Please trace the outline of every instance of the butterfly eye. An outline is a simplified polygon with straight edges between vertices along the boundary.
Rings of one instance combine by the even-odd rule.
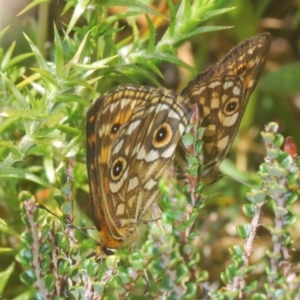
[[[161,125],[155,130],[153,137],[153,139],[152,143],[154,147],[158,148],[166,146],[170,141],[172,136],[172,131],[170,125],[166,123],[165,123]]]
[[[242,75],[247,69],[246,65],[241,65],[243,66],[239,66],[237,71],[237,75]]]
[[[238,99],[236,98],[231,98],[225,106],[225,110],[224,113],[228,115],[233,115],[231,114],[235,113],[239,106],[238,101]]]
[[[117,124],[115,124],[112,126],[110,134],[111,133],[113,135],[117,132],[121,125],[122,124],[115,123]]]
[[[118,180],[121,176],[126,167],[126,162],[121,156],[114,161],[111,171],[111,176],[113,180]]]

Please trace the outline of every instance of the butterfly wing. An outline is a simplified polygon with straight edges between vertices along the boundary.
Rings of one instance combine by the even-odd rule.
[[[265,33],[243,42],[229,52],[216,66],[201,73],[187,85],[180,95],[190,98],[192,102],[199,105],[202,121],[201,126],[206,128],[203,138],[204,148],[203,154],[204,170],[202,175],[205,182],[210,183],[216,180],[218,176],[218,167],[222,160],[228,152],[236,134],[250,96],[257,83],[266,61],[270,46],[271,39],[269,34]],[[179,148],[180,157],[179,159],[181,166],[184,153],[183,144],[181,143]]]
[[[130,119],[134,109],[143,107],[147,101],[149,96],[154,89],[149,87],[137,87],[128,85],[122,86],[111,92],[96,100],[87,113],[86,120],[86,131],[87,161],[87,166],[93,215],[95,224],[99,232],[99,238],[104,248],[117,248],[119,241],[114,239],[111,235],[111,224],[114,213],[114,209],[110,197],[110,191],[108,179],[109,169],[109,163],[113,141],[117,138],[118,132]]]
[[[191,114],[190,107],[183,98],[169,91],[161,90],[156,90],[151,96],[144,109],[136,108],[129,122],[124,126],[115,140],[112,147],[112,153],[110,163],[109,185],[111,193],[111,197],[115,210],[115,216],[117,220],[118,230],[123,232],[122,235],[128,237],[132,235],[138,234],[139,223],[151,220],[151,216],[147,214],[152,211],[149,209],[159,196],[158,182],[167,168],[171,166],[175,154],[175,150]]]

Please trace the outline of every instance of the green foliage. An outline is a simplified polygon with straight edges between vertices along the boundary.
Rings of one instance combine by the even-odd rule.
[[[231,248],[230,251],[233,263],[228,266],[221,276],[227,288],[221,299],[240,297],[247,298],[257,290],[258,280],[254,280],[247,285],[246,280],[249,274],[255,270],[256,266],[250,264],[249,259],[254,251],[253,244],[261,221],[262,209],[266,203],[271,204],[274,215],[272,225],[266,226],[271,234],[272,238],[273,249],[265,251],[268,258],[266,262],[266,273],[267,277],[264,284],[264,291],[259,294],[255,293],[255,299],[292,299],[299,297],[299,293],[297,275],[291,269],[290,259],[293,241],[289,232],[289,228],[295,222],[295,216],[291,211],[292,207],[290,206],[298,196],[294,197],[299,192],[300,174],[297,162],[292,156],[280,149],[283,143],[283,138],[281,134],[278,134],[278,124],[272,122],[266,127],[266,131],[261,133],[265,142],[267,153],[265,161],[260,167],[260,174],[263,184],[261,187],[252,188],[251,192],[247,193],[247,197],[251,204],[244,205],[243,209],[246,216],[251,219],[251,222],[238,227],[237,230],[240,237],[245,240],[244,248],[237,246]],[[295,279],[295,284],[290,284]],[[220,297],[220,292],[215,293]]]
[[[299,296],[299,275],[292,270],[290,257],[293,244],[292,228],[299,218],[293,209],[299,197],[299,161],[279,149],[283,141],[274,123],[268,125],[263,135],[266,144],[267,154],[259,173],[263,183],[246,194],[243,186],[238,188],[241,200],[247,197],[249,202],[242,207],[248,223],[236,225],[239,244],[228,245],[231,261],[229,265],[223,256],[222,268],[215,279],[208,264],[218,264],[210,254],[214,241],[219,242],[219,233],[232,217],[225,215],[216,220],[214,213],[238,192],[233,185],[218,183],[203,196],[203,184],[196,181],[201,172],[202,128],[188,127],[183,142],[188,150],[189,174],[183,190],[179,191],[171,170],[160,183],[162,194],[162,218],[150,225],[146,240],[129,250],[125,249],[101,262],[86,257],[95,250],[96,242],[73,227],[75,214],[77,224],[86,226],[93,225],[85,210],[88,197],[84,142],[84,115],[92,100],[118,84],[150,82],[158,86],[163,75],[158,63],[167,62],[186,68],[192,76],[199,72],[178,58],[176,48],[188,39],[199,42],[201,34],[221,31],[239,23],[233,30],[238,37],[256,33],[254,29],[240,24],[257,22],[266,8],[266,2],[262,2],[254,9],[249,1],[233,3],[238,8],[227,7],[224,1],[200,0],[194,1],[168,2],[169,17],[137,1],[107,0],[74,1],[65,1],[62,13],[72,12],[70,20],[62,30],[54,25],[53,42],[47,52],[39,46],[40,42],[25,31],[23,44],[30,47],[30,52],[17,53],[21,41],[0,49],[0,119],[0,204],[3,211],[0,221],[1,247],[0,295],[6,298],[55,299],[153,299],[200,299],[206,297],[217,299],[233,299],[244,297],[254,299],[293,299]],[[296,66],[292,65],[262,79],[262,90],[269,95],[261,95],[264,100],[274,93],[279,95],[298,91]],[[257,266],[249,260],[257,246],[253,246],[265,207],[273,213],[271,221],[264,225],[271,237],[271,244],[262,260],[267,272],[260,272],[260,280],[251,277]],[[37,201],[43,202],[54,211],[58,208],[64,215],[62,221],[36,206]],[[204,42],[195,61],[198,65],[207,58],[208,46]],[[36,0],[21,11],[20,15],[42,5],[49,5],[49,1]],[[138,19],[144,13],[148,29],[143,32],[139,30]],[[116,14],[109,14],[108,9],[115,5],[130,8]],[[296,125],[284,108],[286,122],[297,134]],[[230,195],[216,200],[215,193],[219,188]],[[229,25],[219,26],[213,25],[226,16],[230,20]],[[169,23],[162,34],[158,35],[159,25],[165,22]],[[5,27],[0,34],[2,40],[9,29]],[[125,27],[130,29],[130,35],[122,35]],[[212,284],[221,278],[224,283]],[[280,81],[282,89],[276,90]],[[237,12],[243,9],[243,17]],[[38,36],[39,26],[34,32]],[[80,204],[83,211],[76,208]]]

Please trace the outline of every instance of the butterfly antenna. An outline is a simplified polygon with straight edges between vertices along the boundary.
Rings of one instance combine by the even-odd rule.
[[[45,206],[44,205],[37,202],[36,201],[36,206],[39,208],[46,210],[49,213],[55,217],[59,219],[63,222],[69,227],[73,229],[79,230],[83,235],[92,240],[97,244],[99,244],[99,242],[89,235],[86,231],[88,229],[95,229],[95,227],[90,227],[84,228],[76,226],[70,222],[67,218],[57,215],[50,210]]]
[[[253,186],[241,180],[236,178],[236,177],[231,176],[227,174],[222,174],[222,176],[232,179],[237,182],[241,183],[243,185],[248,187],[252,189],[253,187]]]

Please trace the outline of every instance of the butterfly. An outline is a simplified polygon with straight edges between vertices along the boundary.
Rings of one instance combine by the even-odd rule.
[[[99,233],[99,245],[95,254],[98,259],[114,253],[116,249],[134,244],[142,232],[147,228],[146,224],[151,220],[151,207],[159,198],[158,182],[168,168],[175,162],[181,172],[185,172],[187,165],[184,148],[181,138],[190,119],[194,104],[199,106],[201,126],[206,128],[203,138],[204,147],[203,152],[204,170],[202,176],[205,183],[214,182],[218,177],[218,169],[219,165],[228,152],[236,134],[251,93],[255,87],[265,64],[272,39],[268,33],[264,33],[243,42],[233,49],[215,66],[201,73],[192,80],[179,95],[170,90],[141,86],[127,85],[121,86],[97,99],[87,112],[86,125],[87,167],[94,222]]]

